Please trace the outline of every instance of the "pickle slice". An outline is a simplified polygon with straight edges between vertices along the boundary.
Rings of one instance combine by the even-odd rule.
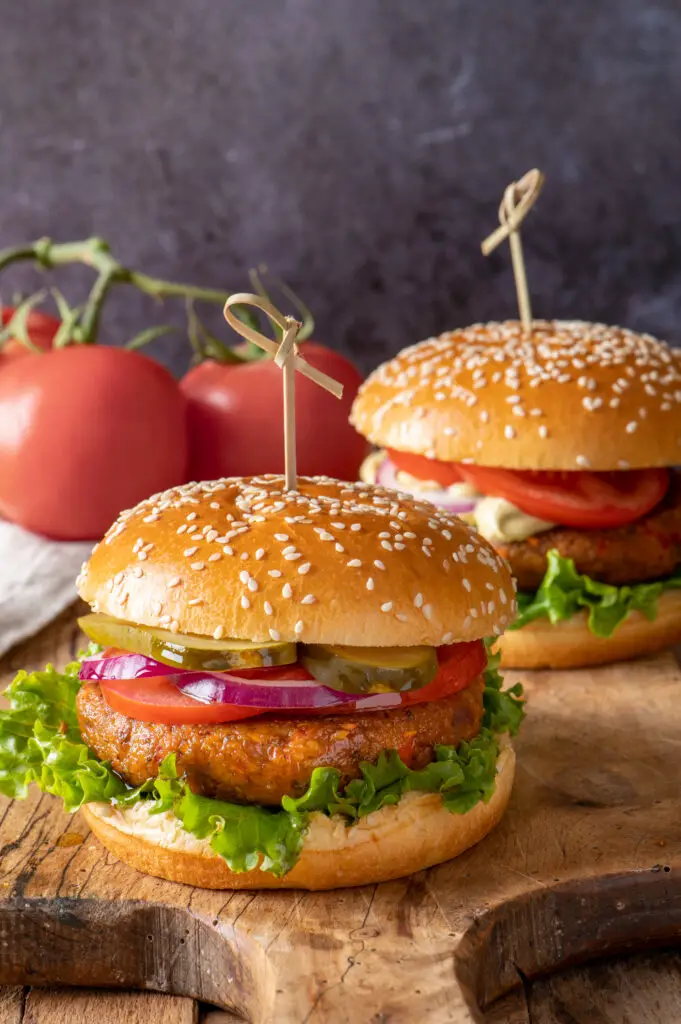
[[[321,683],[331,688],[353,693],[364,694],[384,692],[403,692],[420,689],[434,679],[438,671],[437,654],[435,648],[424,646],[385,648],[315,645],[307,645],[301,648],[300,660],[314,677]]]
[[[194,671],[224,671],[239,668],[265,667],[290,664],[297,662],[297,648],[295,643],[285,642],[256,642],[234,639],[215,640],[208,637],[182,634],[152,627],[140,626],[100,614],[93,613],[80,618],[78,622],[81,629],[91,640],[106,647],[114,647],[141,654],[163,663]]]

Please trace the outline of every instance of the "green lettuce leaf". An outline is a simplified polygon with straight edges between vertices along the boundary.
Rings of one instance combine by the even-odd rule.
[[[106,801],[124,807],[146,798],[151,814],[171,810],[190,834],[207,840],[233,871],[246,871],[258,866],[280,877],[291,869],[297,860],[311,812],[344,815],[350,822],[398,801],[406,791],[440,792],[445,807],[453,813],[466,813],[480,800],[488,801],[494,791],[498,751],[497,732],[516,732],[524,714],[520,685],[503,692],[497,657],[490,656],[485,685],[483,723],[479,735],[466,744],[435,747],[435,760],[420,771],[409,769],[394,750],[382,752],[376,764],[362,763],[361,778],[352,781],[341,791],[341,773],[335,768],[315,768],[307,790],[300,798],[284,797],[281,809],[235,804],[194,794],[184,778],[178,777],[175,755],[164,758],[157,777],[132,790],[107,763],[99,761],[81,740],[74,701],[79,688],[79,661],[58,672],[51,666],[41,673],[20,672],[5,692],[11,707],[0,711],[0,792],[10,797],[26,797],[30,783],[62,799],[67,810],[74,811],[87,802]]]
[[[500,653],[495,654],[490,650],[496,639],[486,641],[488,661],[485,673],[485,687],[483,695],[483,703],[484,711],[482,723],[483,727],[497,733],[509,732],[511,736],[516,735],[525,715],[522,684],[518,683],[507,689],[503,690],[503,679],[498,669],[501,657]]]
[[[632,610],[638,610],[653,622],[657,613],[657,601],[665,590],[681,588],[681,566],[670,577],[650,583],[616,586],[600,582],[577,572],[573,560],[561,557],[555,549],[547,554],[547,571],[538,589],[534,594],[518,593],[519,616],[511,628],[517,629],[540,617],[547,617],[553,624],[568,619],[583,609],[588,610],[588,624],[591,631],[600,637],[609,637]]]

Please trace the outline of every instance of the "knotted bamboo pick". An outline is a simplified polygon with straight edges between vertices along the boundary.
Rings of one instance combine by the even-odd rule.
[[[275,364],[282,369],[283,389],[285,470],[285,486],[287,490],[296,490],[296,437],[295,414],[295,375],[298,371],[338,398],[342,397],[344,385],[310,365],[297,354],[296,339],[302,324],[292,317],[284,315],[264,297],[248,293],[239,293],[230,296],[225,303],[224,312],[225,319],[236,332],[274,357]],[[230,306],[249,305],[262,311],[283,332],[282,340],[278,343],[262,334],[238,318]]]
[[[482,242],[481,248],[484,255],[489,255],[505,238],[509,239],[520,317],[526,335],[531,334],[532,315],[523,255],[522,244],[519,229],[525,217],[539,196],[544,180],[543,174],[536,168],[529,171],[517,182],[513,182],[506,188],[499,210],[500,226]]]

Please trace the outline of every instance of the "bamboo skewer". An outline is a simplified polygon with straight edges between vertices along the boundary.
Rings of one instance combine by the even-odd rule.
[[[484,255],[489,255],[503,241],[508,238],[510,247],[520,318],[526,335],[530,336],[532,325],[532,313],[523,254],[522,242],[519,229],[525,217],[534,204],[540,193],[544,180],[543,174],[536,168],[526,173],[519,181],[511,183],[506,189],[499,208],[500,226],[481,243],[481,248]]]
[[[274,357],[275,364],[282,369],[284,426],[285,490],[296,490],[296,434],[295,411],[295,383],[296,371],[301,373],[339,399],[343,392],[342,384],[321,371],[311,366],[297,354],[296,340],[302,325],[292,317],[285,316],[265,298],[251,293],[238,293],[227,298],[224,309],[225,319],[236,332]],[[262,311],[283,333],[282,340],[278,343],[262,334],[238,318],[230,307],[240,305],[249,305]]]

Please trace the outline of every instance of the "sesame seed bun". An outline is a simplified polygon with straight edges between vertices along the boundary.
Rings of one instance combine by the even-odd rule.
[[[681,354],[651,336],[616,327],[577,321],[538,321],[534,321],[531,338],[525,338],[519,321],[479,324],[440,335],[407,349],[377,369],[362,386],[352,408],[351,421],[357,430],[377,445],[445,461],[466,461],[486,466],[541,470],[610,470],[674,465],[681,461]]]
[[[510,799],[515,769],[515,755],[508,739],[501,739],[495,791],[488,803],[479,802],[463,816],[446,811],[439,794],[408,793],[395,805],[387,806],[349,827],[342,818],[330,819],[315,811],[300,856],[292,870],[280,879],[261,869],[234,874],[223,859],[211,849],[208,840],[199,840],[184,831],[172,811],[150,816],[143,801],[124,811],[103,803],[87,804],[81,809],[94,835],[121,861],[145,873],[173,881],[210,889],[264,889],[291,888],[321,890],[374,883],[402,877],[451,859],[483,839],[501,819]]]
[[[298,478],[298,491],[286,493],[280,475],[195,483],[156,495],[122,514],[95,549],[78,580],[79,594],[98,612],[142,625],[219,638],[378,646],[440,645],[499,634],[516,615],[514,587],[508,568],[492,546],[459,519],[418,500],[384,488],[338,482],[327,478]]]
[[[567,620],[554,624],[547,619],[538,619],[518,629],[507,632],[498,642],[502,668],[527,669],[560,669],[577,668],[627,660],[659,652],[681,642],[681,591],[670,591],[660,595],[656,620],[651,621],[639,611],[632,611],[609,638],[596,636],[589,630],[586,611],[579,612]]]

